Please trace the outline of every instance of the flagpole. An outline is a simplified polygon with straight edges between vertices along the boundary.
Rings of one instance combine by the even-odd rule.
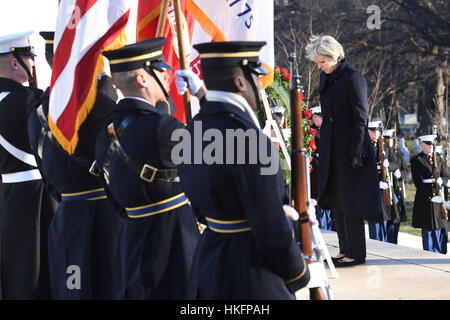
[[[156,37],[162,37],[164,33],[164,29],[166,24],[168,8],[169,6],[169,0],[162,0],[161,7],[156,34]]]
[[[184,36],[182,28],[182,20],[181,15],[180,0],[174,0],[174,7],[176,22],[177,36],[179,52],[180,69],[188,70],[188,67],[185,54],[184,41]],[[182,98],[184,98],[185,114],[186,124],[190,121],[192,117],[191,112],[190,97],[190,93],[188,89]]]

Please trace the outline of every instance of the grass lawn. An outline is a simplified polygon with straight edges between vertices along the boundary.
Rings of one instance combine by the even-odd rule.
[[[406,198],[405,205],[406,209],[407,221],[403,222],[401,222],[400,227],[400,232],[403,232],[419,236],[421,236],[421,229],[412,227],[411,225],[412,215],[413,206],[416,189],[413,183],[407,183],[405,184],[406,194]]]

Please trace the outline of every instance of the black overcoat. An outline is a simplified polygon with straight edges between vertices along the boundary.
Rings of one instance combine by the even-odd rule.
[[[417,190],[415,196],[413,209],[412,224],[413,227],[433,230],[444,228],[448,231],[448,222],[440,218],[440,205],[432,202],[430,200],[436,193],[433,183],[424,183],[423,179],[434,179],[433,167],[423,152],[411,158],[411,170],[412,178]],[[439,177],[441,177],[445,184],[449,177],[447,170],[445,170],[443,162],[441,158],[437,156],[437,172]]]
[[[240,150],[230,157],[235,161],[225,161],[232,151],[229,147],[223,150],[223,163],[182,163],[178,167],[184,190],[190,199],[196,216],[200,219],[209,218],[228,221],[248,220],[251,230],[237,233],[219,233],[208,228],[202,234],[194,259],[188,294],[188,299],[294,299],[293,293],[307,283],[309,274],[300,251],[293,236],[291,226],[282,209],[282,204],[286,199],[284,179],[279,166],[275,174],[261,174],[262,165],[260,161],[250,162],[249,141],[242,150],[236,144],[234,150]],[[213,130],[225,138],[229,131],[241,130],[255,133],[259,131],[251,119],[250,115],[232,104],[218,101],[208,101],[203,104],[199,113],[187,127],[193,142],[189,146],[195,151],[195,142],[207,132]],[[266,148],[270,146],[270,140],[265,136],[261,136],[262,144]],[[205,151],[212,146],[204,140],[200,151]],[[244,163],[238,164],[236,157],[247,159]],[[280,161],[276,152],[273,161]],[[201,129],[195,129],[201,123]]]
[[[152,215],[144,215],[138,218],[126,217],[120,239],[119,252],[121,281],[118,299],[181,299],[185,298],[187,284],[191,269],[195,249],[200,235],[191,207],[187,203],[168,211]],[[125,128],[119,138],[121,146],[127,155],[137,163],[145,163],[162,170],[175,168],[171,158],[171,150],[175,143],[171,139],[173,131],[185,126],[172,116],[142,100],[126,98],[120,101],[113,117],[113,124],[117,130],[128,116],[135,115],[134,119]],[[118,203],[125,208],[134,208],[156,204],[183,193],[181,183],[160,181],[146,182],[115,152],[109,157],[110,138],[106,128],[102,128],[97,138],[96,159],[99,167],[109,172],[108,185],[109,190]]]
[[[366,82],[362,74],[344,60],[339,63],[337,68],[333,73],[328,75],[322,72],[320,79],[320,99],[323,118],[323,122],[321,127],[319,185],[318,190],[319,206],[324,209],[338,208],[348,215],[358,217],[371,216],[381,211],[378,178],[374,150],[367,131],[368,117],[367,90]],[[353,157],[362,158],[365,165],[361,168],[354,171],[351,167],[351,161]]]

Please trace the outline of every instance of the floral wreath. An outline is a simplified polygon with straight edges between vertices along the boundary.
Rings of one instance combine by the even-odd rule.
[[[274,72],[274,80],[271,86],[267,87],[266,90],[270,104],[271,110],[278,109],[277,111],[281,110],[285,120],[283,128],[290,129],[291,125],[290,98],[290,80],[291,76],[286,68],[280,68],[280,66],[276,66]],[[306,103],[302,102],[303,115],[302,120],[304,142],[304,146],[310,157],[310,163],[312,160],[312,153],[317,150],[315,143],[315,137],[317,133],[316,129],[311,128],[312,122],[310,119],[312,115],[312,111],[308,109]],[[290,180],[290,174],[288,164],[280,147],[280,158],[285,177],[287,184]],[[291,152],[291,139],[290,137],[284,141],[286,141],[286,147],[289,153]],[[302,101],[303,99],[303,92],[302,94]],[[310,172],[312,169],[310,165]]]

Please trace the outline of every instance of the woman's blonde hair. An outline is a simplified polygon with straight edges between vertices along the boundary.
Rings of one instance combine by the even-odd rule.
[[[331,58],[335,61],[339,62],[345,57],[345,53],[341,44],[335,39],[331,36],[326,35],[324,36],[316,36],[312,35],[310,39],[310,43],[306,47],[305,52],[306,50],[306,58],[312,61],[316,61],[317,57],[324,56]]]

